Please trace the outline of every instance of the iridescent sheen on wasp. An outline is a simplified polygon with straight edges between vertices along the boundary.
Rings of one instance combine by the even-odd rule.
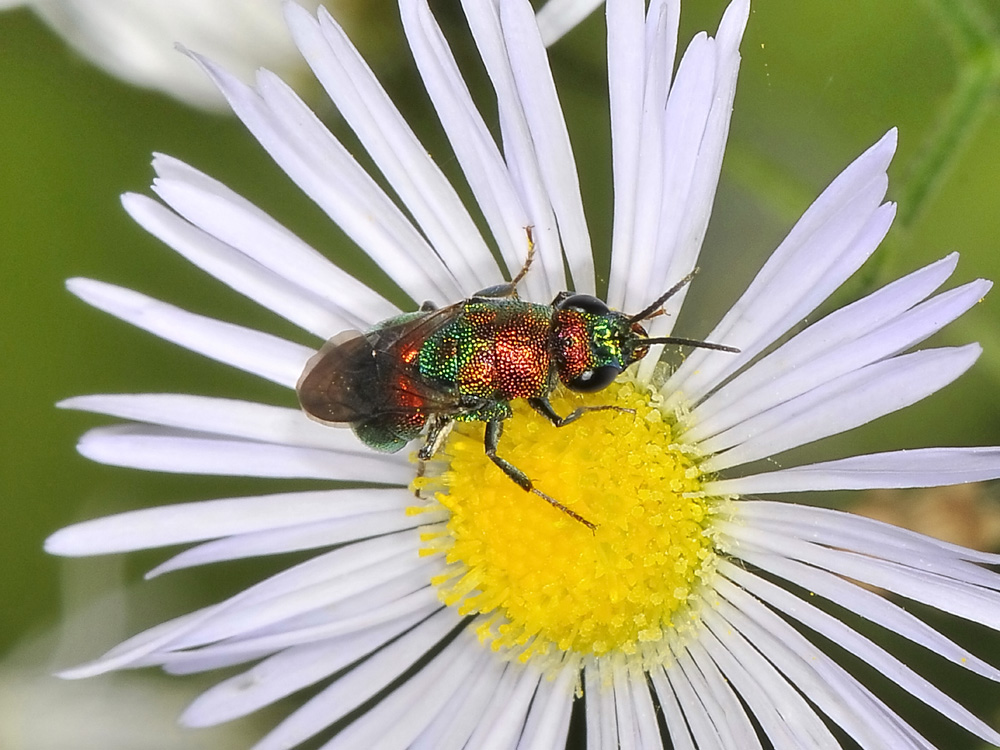
[[[693,273],[680,281],[641,312],[631,315],[609,309],[602,300],[587,294],[560,292],[549,305],[526,302],[518,297],[516,287],[531,265],[534,250],[529,228],[529,253],[524,266],[511,282],[482,290],[469,298],[440,309],[426,301],[418,311],[396,315],[363,332],[352,330],[335,335],[309,360],[297,385],[298,399],[307,416],[324,423],[350,426],[361,441],[377,451],[396,452],[426,430],[425,442],[417,454],[423,462],[433,457],[455,422],[480,421],[485,423],[485,453],[512,481],[593,530],[596,526],[537,488],[526,474],[496,454],[505,421],[512,416],[511,401],[520,398],[557,428],[573,422],[589,411],[622,409],[612,406],[580,407],[564,417],[557,414],[547,399],[559,382],[574,392],[591,393],[605,388],[631,364],[645,357],[651,344],[675,344],[733,352],[739,350],[719,344],[676,337],[650,338],[639,322],[658,315],[662,304],[689,282]]]

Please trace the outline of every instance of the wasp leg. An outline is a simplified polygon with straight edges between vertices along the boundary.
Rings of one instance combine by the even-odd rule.
[[[587,520],[550,496],[535,488],[531,480],[520,470],[496,454],[499,440],[503,430],[503,422],[499,420],[489,420],[486,425],[484,443],[486,455],[513,481],[524,490],[540,497],[554,507],[587,527],[592,531],[596,531],[597,526]]]
[[[433,416],[429,421],[429,426],[424,445],[417,452],[418,463],[416,478],[424,477],[426,469],[425,462],[434,456],[449,434],[453,425],[453,420],[445,417]],[[415,490],[414,495],[418,498],[423,499],[419,490]]]
[[[474,297],[479,298],[483,297],[488,298],[518,297],[516,289],[517,285],[526,275],[533,261],[535,249],[533,238],[533,226],[526,226],[525,231],[527,236],[528,248],[527,256],[524,264],[516,276],[508,283],[492,286],[481,290],[475,293]]]
[[[562,427],[575,421],[586,413],[598,411],[616,411],[635,414],[634,409],[608,405],[580,407],[564,417],[560,417],[555,411],[546,397],[535,397],[527,399],[529,405],[538,413],[546,418],[556,427]]]
[[[416,475],[416,479],[424,478],[425,474],[425,465],[426,465],[424,460],[419,460]],[[414,489],[413,493],[415,497],[422,500],[424,499],[419,488]]]
[[[430,312],[438,309],[438,305],[430,300],[426,300],[420,305],[419,312]]]
[[[420,461],[426,461],[434,456],[450,432],[454,423],[451,418],[435,415],[430,418],[428,430],[424,445],[419,450],[417,455]]]

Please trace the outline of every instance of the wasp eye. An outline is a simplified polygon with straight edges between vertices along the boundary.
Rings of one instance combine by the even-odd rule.
[[[566,382],[566,386],[575,392],[590,393],[595,392],[603,389],[610,385],[617,377],[621,373],[621,369],[615,365],[606,365],[586,370],[578,376]]]
[[[558,302],[556,306],[556,310],[572,310],[595,315],[602,315],[608,313],[609,309],[606,303],[594,296],[585,294],[573,294]]]

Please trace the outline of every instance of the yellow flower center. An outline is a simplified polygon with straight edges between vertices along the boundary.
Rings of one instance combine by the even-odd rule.
[[[445,462],[438,477],[417,479],[414,487],[437,489],[435,500],[451,512],[444,530],[425,535],[425,551],[445,550],[449,571],[434,580],[443,601],[465,614],[486,614],[478,633],[496,649],[510,649],[523,660],[546,653],[559,658],[620,653],[646,659],[659,652],[657,646],[683,623],[687,601],[714,567],[714,545],[710,530],[709,500],[701,492],[701,477],[690,456],[673,443],[671,425],[650,393],[625,380],[586,398],[560,389],[550,398],[556,412],[565,415],[582,405],[608,404],[635,412],[601,411],[586,414],[564,428],[556,428],[521,402],[514,404],[514,416],[507,420],[497,453],[530,477],[535,486],[596,526],[594,530],[516,485],[484,453],[482,423],[458,424],[435,462]]]

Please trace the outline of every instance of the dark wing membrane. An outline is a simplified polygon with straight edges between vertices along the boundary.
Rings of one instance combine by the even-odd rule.
[[[299,401],[304,411],[312,418],[329,423],[351,423],[372,416],[377,375],[375,352],[363,333],[354,329],[336,335],[325,343],[318,352],[309,359],[296,387]]]
[[[366,333],[345,331],[332,338],[309,360],[297,385],[300,404],[308,415],[322,422],[347,424],[363,422],[378,417],[397,415],[400,420],[414,414],[456,414],[463,411],[457,394],[434,388],[420,377],[414,357],[425,340],[442,326],[453,320],[462,307],[458,304],[416,316],[401,316],[400,323],[389,322]]]

